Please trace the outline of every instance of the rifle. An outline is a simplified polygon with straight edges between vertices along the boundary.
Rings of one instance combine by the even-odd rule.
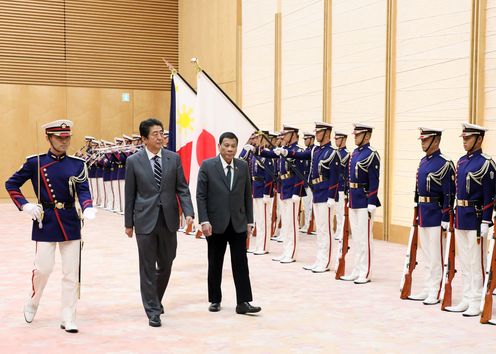
[[[340,280],[341,276],[344,276],[345,272],[345,258],[347,253],[349,249],[349,214],[348,199],[346,196],[344,203],[344,214],[343,237],[339,240],[338,263],[336,270],[335,280]]]
[[[418,235],[418,206],[414,206],[414,211],[413,222],[410,231],[409,239],[406,257],[404,266],[403,273],[400,285],[400,299],[408,299],[411,293],[412,281],[412,274],[417,264]]]
[[[492,308],[493,298],[492,300],[493,293],[496,287],[496,275],[495,277],[496,269],[496,235],[494,231],[489,244],[488,259],[491,263],[486,266],[486,273],[484,285],[482,294],[481,309],[481,314],[480,323],[485,324],[489,323],[495,325],[496,325],[496,321],[491,320],[492,316]],[[494,221],[496,222],[496,217]]]
[[[455,267],[455,242],[454,221],[454,217],[453,212],[450,212],[450,217],[449,228],[447,232],[446,239],[446,247],[443,264],[443,275],[440,295],[441,303],[441,310],[445,311],[446,307],[452,306],[452,281],[456,272]]]

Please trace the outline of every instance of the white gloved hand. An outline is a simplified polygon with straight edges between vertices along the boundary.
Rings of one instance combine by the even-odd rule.
[[[445,221],[441,221],[441,227],[443,230],[447,230],[449,227],[449,222]]]
[[[327,206],[330,208],[332,208],[336,203],[335,199],[331,198],[328,198],[327,201]]]
[[[482,223],[480,227],[480,230],[481,236],[486,237],[488,235],[489,225],[486,223]]]
[[[22,211],[26,213],[30,216],[32,220],[41,220],[42,210],[41,206],[37,204],[31,203],[27,203],[22,206]]]
[[[293,203],[296,203],[300,201],[301,197],[297,195],[292,195],[292,199]]]
[[[273,151],[277,156],[281,155],[281,153],[283,149],[280,147],[276,147]]]
[[[368,212],[371,213],[377,208],[377,206],[372,204],[368,204],[367,207]]]
[[[85,219],[91,220],[95,219],[97,211],[96,209],[92,207],[88,207],[83,211],[83,215]]]
[[[288,155],[288,150],[287,150],[284,148],[280,148],[281,150],[281,155],[285,157]]]
[[[253,152],[255,151],[255,147],[249,144],[245,145],[243,148],[244,150]]]
[[[265,195],[264,193],[263,198],[263,203],[265,204],[269,204],[271,199],[269,195]]]

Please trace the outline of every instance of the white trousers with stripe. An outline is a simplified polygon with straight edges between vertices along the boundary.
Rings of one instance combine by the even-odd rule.
[[[344,205],[345,198],[344,191],[340,191],[339,194],[339,200],[336,204],[335,206],[336,224],[336,230],[335,235],[336,233],[337,238],[341,240],[343,236],[344,224],[344,211],[345,203]],[[331,214],[331,219],[332,217],[332,212]]]
[[[297,255],[298,241],[298,218],[299,212],[298,207],[299,203],[294,203],[290,197],[289,199],[281,200],[281,235],[283,239],[283,250],[282,259],[296,259]]]
[[[110,181],[103,181],[105,193],[105,199],[104,208],[111,210],[113,210],[114,202],[114,195],[112,187],[112,181],[108,180]]]
[[[317,238],[317,250],[316,259],[314,263],[316,269],[330,269],[330,265],[332,249],[331,215],[333,215],[334,209],[328,207],[327,203],[314,203],[313,206],[315,215],[315,219]]]
[[[120,193],[119,180],[116,179],[111,181],[113,194],[114,196],[114,201],[112,210],[117,211],[121,211],[121,207],[120,202],[121,204],[120,197]]]
[[[371,279],[371,272],[373,248],[373,238],[372,229],[375,211],[372,212],[369,220],[369,217],[367,208],[361,208],[359,209],[349,209],[349,218],[352,237],[352,244],[351,249],[354,254],[354,268],[352,272],[352,275],[362,278]]]
[[[455,237],[463,284],[463,301],[467,302],[470,306],[476,307],[480,306],[483,284],[486,257],[485,248],[486,238],[480,238],[480,244],[477,240],[477,234],[475,230],[461,230],[455,229]]]
[[[418,227],[418,233],[422,258],[422,262],[426,271],[423,292],[427,293],[429,297],[433,297],[438,298],[439,296],[441,286],[443,269],[443,236],[441,236],[441,229],[440,225],[435,227]]]
[[[79,264],[79,256],[80,240],[72,240],[74,241],[54,242],[36,242],[36,251],[34,264],[34,268],[32,272],[32,285],[29,296],[29,300],[32,306],[38,307],[44,290],[55,263],[55,252],[57,244],[61,255],[63,276],[62,281],[61,314],[61,321],[74,321],[76,314],[78,280]]]
[[[306,232],[310,224],[311,217],[312,213],[312,205],[313,195],[311,190],[308,186],[305,190],[307,195],[301,199],[303,199],[303,202],[304,212],[305,218],[303,228],[305,232]]]
[[[102,177],[98,177],[100,178],[96,178],[97,184],[97,206],[101,207],[105,207],[104,202],[105,204],[105,193],[104,182]]]
[[[271,221],[270,214],[269,210],[272,204],[272,201],[267,204],[263,203],[263,198],[253,198],[253,204],[255,217],[255,221],[257,230],[255,250],[254,251],[258,253],[269,252],[270,239],[271,227]]]

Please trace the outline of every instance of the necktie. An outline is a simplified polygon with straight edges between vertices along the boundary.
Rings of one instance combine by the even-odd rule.
[[[226,176],[228,185],[229,186],[229,190],[231,190],[231,180],[232,176],[231,169],[232,168],[231,165],[228,165],[227,168],[227,172]]]
[[[154,159],[154,166],[153,170],[154,174],[154,178],[156,182],[158,187],[160,188],[162,175],[162,171],[161,166],[159,160],[159,156],[156,155],[153,159]]]

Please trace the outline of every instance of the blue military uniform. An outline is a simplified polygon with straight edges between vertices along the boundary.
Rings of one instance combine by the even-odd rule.
[[[31,280],[31,293],[27,302],[24,307],[24,319],[31,324],[37,311],[42,294],[54,265],[55,251],[58,245],[62,259],[62,295],[61,328],[68,332],[74,333],[78,331],[75,319],[78,289],[78,281],[81,240],[81,223],[80,216],[76,208],[76,204],[80,205],[85,218],[93,219],[96,212],[93,208],[88,183],[88,174],[85,161],[79,158],[68,156],[64,152],[70,142],[72,122],[67,120],[59,120],[43,125],[45,132],[52,146],[48,153],[37,156],[28,157],[26,161],[18,171],[6,181],[5,185],[8,192],[17,208],[29,214],[34,221],[32,229],[32,238],[36,243],[36,251]],[[30,179],[35,192],[39,197],[38,204],[29,203],[22,193],[20,187]],[[54,151],[62,152],[55,155]]]
[[[334,206],[339,199],[338,190],[339,183],[338,181],[340,166],[340,160],[337,150],[333,148],[330,142],[324,143],[326,135],[329,140],[332,129],[332,125],[324,122],[316,122],[315,127],[316,135],[320,145],[314,146],[312,150],[299,153],[288,154],[288,156],[310,161],[310,169],[308,179],[313,195],[313,207],[315,218],[317,237],[317,248],[316,257],[314,263],[303,267],[305,269],[317,273],[325,272],[330,270],[330,266],[332,249],[331,246],[332,242],[331,219],[334,213]]]
[[[418,205],[418,233],[420,241],[420,246],[423,256],[423,261],[426,271],[426,275],[423,290],[419,293],[408,297],[412,300],[422,301],[426,305],[434,305],[440,302],[439,296],[442,277],[443,252],[441,230],[442,221],[447,229],[447,227],[453,205],[455,190],[454,165],[452,161],[441,153],[439,149],[431,153],[431,147],[435,140],[442,135],[442,130],[430,128],[419,128],[422,144],[427,144],[424,148],[426,155],[420,161],[416,175],[415,201]]]
[[[480,237],[487,237],[488,229],[491,224],[494,205],[496,165],[490,156],[483,153],[476,145],[481,143],[487,130],[483,127],[472,124],[464,123],[462,134],[467,154],[461,157],[457,163],[456,178],[455,236],[463,283],[463,296],[461,302],[455,306],[446,307],[446,311],[457,312],[463,312],[464,317],[478,316],[480,312],[480,307],[485,271],[486,254],[485,247],[486,241]]]
[[[349,217],[351,232],[353,236],[351,249],[355,251],[355,264],[351,275],[341,277],[342,280],[352,280],[357,284],[363,284],[370,281],[370,276],[372,260],[373,237],[372,230],[375,209],[381,205],[378,196],[380,165],[380,160],[378,152],[368,143],[364,143],[365,136],[372,134],[373,127],[363,124],[355,123],[353,133],[358,140],[357,147],[353,152],[350,158],[348,175]]]
[[[367,208],[368,205],[374,205],[377,207],[381,206],[378,196],[380,165],[380,160],[378,152],[368,144],[364,144],[354,150],[350,158],[348,175],[349,181],[349,205],[351,209],[356,209]]]
[[[283,150],[287,152],[288,158],[280,157],[278,161],[279,180],[278,191],[281,203],[281,221],[282,225],[280,238],[281,237],[283,241],[283,254],[272,259],[278,261],[282,263],[291,263],[296,260],[298,241],[298,219],[301,197],[305,196],[304,182],[303,178],[304,164],[302,160],[291,158],[295,153],[304,151],[297,145],[297,140],[293,142],[290,141],[297,139],[299,129],[284,125],[282,134],[289,139],[285,148],[278,148],[271,150],[266,149],[261,151],[260,156],[268,158],[276,158],[281,154]]]
[[[252,156],[250,169],[252,172],[252,190],[254,209],[255,221],[257,229],[256,241],[253,253],[257,255],[262,255],[270,252],[271,220],[270,216],[271,212],[271,199],[273,191],[274,167],[274,163],[273,159],[249,154]],[[262,140],[267,136],[268,132],[261,132]]]
[[[33,221],[32,238],[35,241],[59,242],[80,239],[81,233],[80,220],[75,205],[75,197],[77,196],[82,210],[92,206],[92,201],[87,179],[87,172],[84,160],[79,158],[65,155],[57,156],[49,152],[40,156],[41,185],[40,192],[40,201],[44,208],[44,217],[42,221],[43,226],[40,230],[37,222]],[[19,210],[28,202],[20,190],[21,186],[30,179],[34,190],[38,195],[37,170],[38,163],[37,155],[29,156],[21,168],[11,177],[6,182],[6,189]]]

